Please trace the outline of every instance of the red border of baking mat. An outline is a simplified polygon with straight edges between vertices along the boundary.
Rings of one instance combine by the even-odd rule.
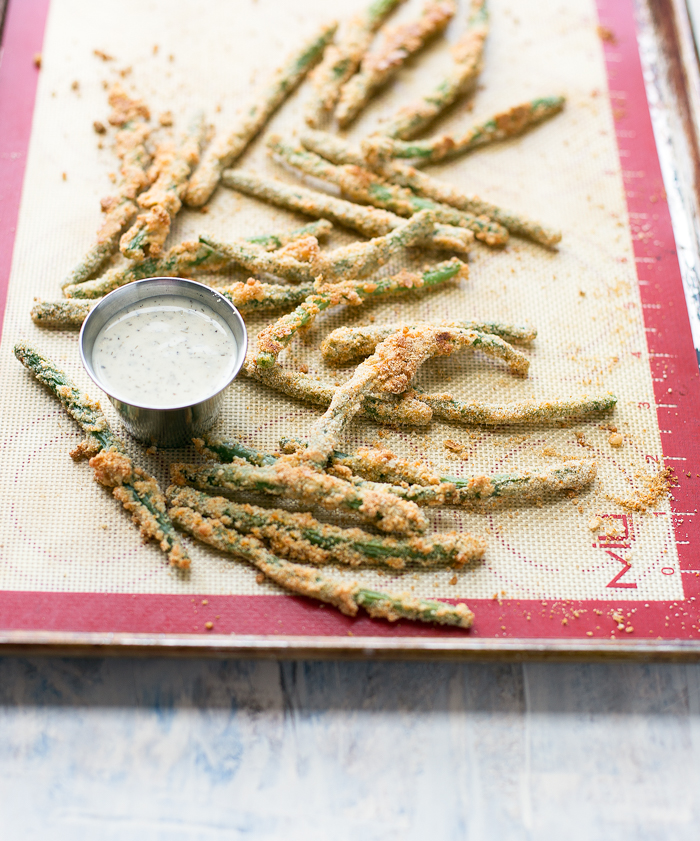
[[[633,0],[597,0],[600,23],[616,36],[603,44],[629,211],[635,224],[643,218],[653,234],[633,241],[665,460],[676,468],[679,484],[673,493],[673,516],[686,601],[648,603],[616,599],[635,585],[624,578],[629,568],[622,559],[610,582],[611,601],[471,600],[477,619],[470,633],[404,622],[391,625],[362,616],[352,620],[311,600],[288,596],[233,596],[73,593],[0,591],[0,628],[7,630],[177,634],[206,634],[206,623],[212,623],[214,633],[231,634],[318,636],[325,637],[353,634],[359,636],[540,639],[636,638],[693,639],[700,635],[688,598],[700,594],[700,561],[692,557],[693,538],[698,537],[698,520],[693,505],[695,479],[685,478],[691,464],[700,473],[700,383],[670,219],[649,114],[635,32]],[[32,59],[40,51],[49,0],[10,0],[5,29],[0,84],[0,315],[4,309],[38,74]],[[625,614],[635,608],[633,636],[618,628],[609,616],[613,607]]]

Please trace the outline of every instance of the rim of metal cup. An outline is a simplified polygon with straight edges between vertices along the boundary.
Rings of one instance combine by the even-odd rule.
[[[79,349],[82,363],[93,382],[111,398],[134,408],[160,412],[180,411],[210,400],[223,392],[237,377],[245,360],[248,344],[247,330],[240,312],[229,300],[211,287],[193,280],[176,277],[153,277],[131,282],[110,292],[91,309],[82,325],[79,338]],[[216,313],[224,318],[236,341],[237,351],[231,374],[223,385],[194,403],[189,402],[165,407],[137,403],[113,393],[95,372],[92,363],[92,345],[86,349],[86,335],[92,332],[95,321],[104,320],[94,332],[93,340],[110,317],[131,304],[163,295],[176,295],[181,293],[185,296],[189,295],[211,307]]]

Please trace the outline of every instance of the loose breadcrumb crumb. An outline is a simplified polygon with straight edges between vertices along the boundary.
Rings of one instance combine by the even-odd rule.
[[[650,475],[644,472],[637,474],[644,486],[642,490],[635,489],[632,495],[626,498],[612,497],[607,497],[628,510],[643,513],[657,505],[659,501],[668,495],[671,487],[677,484],[672,468],[667,468],[658,471],[655,475]]]

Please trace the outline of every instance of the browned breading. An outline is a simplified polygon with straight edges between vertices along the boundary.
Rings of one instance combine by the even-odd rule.
[[[435,472],[431,465],[419,460],[411,461],[397,457],[393,452],[384,448],[372,448],[362,447],[357,450],[353,463],[361,463],[361,469],[358,474],[371,481],[396,483],[407,482],[411,484],[440,486],[441,479]]]
[[[133,465],[131,459],[123,453],[112,450],[103,450],[91,458],[89,464],[93,468],[96,481],[107,487],[113,488],[121,485],[126,481],[131,481],[133,474]]]
[[[301,262],[313,263],[319,259],[320,255],[320,249],[318,239],[312,234],[289,243],[274,252],[276,257],[283,259],[286,257],[290,257]]]
[[[98,453],[100,452],[100,444],[94,439],[89,438],[80,442],[69,454],[72,459],[77,462],[82,461],[86,459],[90,459]]]
[[[145,477],[133,483],[133,488],[120,484],[112,488],[112,494],[131,515],[133,521],[139,528],[143,541],[154,540],[167,555],[170,566],[183,570],[189,569],[191,564],[190,560],[181,544],[172,542],[162,529],[155,515],[144,506],[135,492],[136,489],[142,498],[146,496],[151,500],[151,504],[162,514],[166,514],[165,501],[154,479],[137,470],[138,474]]]
[[[336,111],[336,117],[340,125],[344,126],[351,122],[369,99],[373,91],[388,81],[410,56],[417,52],[434,36],[444,30],[456,10],[455,0],[427,0],[419,17],[412,21],[388,29],[380,47],[375,51],[366,55],[362,62],[360,72],[350,78],[343,87]]]
[[[226,291],[233,297],[235,296],[238,305],[245,305],[246,302],[253,301],[262,301],[265,297],[265,284],[255,278],[250,278],[244,282],[236,282],[225,287]]]
[[[89,460],[89,465],[93,468],[96,481],[104,486],[112,489],[112,494],[132,516],[133,521],[138,525],[144,540],[154,539],[168,558],[170,565],[182,570],[190,569],[190,560],[185,550],[173,536],[166,534],[158,520],[157,515],[167,516],[167,508],[165,498],[153,477],[134,465],[131,459],[123,453],[116,450],[103,450]]]
[[[155,161],[148,174],[151,185],[149,189],[138,196],[138,205],[146,211],[138,215],[133,225],[120,239],[120,249],[127,258],[137,260],[159,256],[170,229],[171,220],[180,210],[189,175],[199,160],[200,152],[205,140],[207,129],[202,116],[198,115],[193,121],[180,145],[176,147],[170,143],[160,144],[156,151]]]

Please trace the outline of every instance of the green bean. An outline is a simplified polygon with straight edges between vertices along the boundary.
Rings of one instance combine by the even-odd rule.
[[[87,283],[65,287],[64,294],[70,298],[96,298],[132,281],[149,277],[166,276],[190,276],[196,271],[219,271],[229,266],[232,260],[199,241],[188,241],[169,249],[161,258],[152,258],[121,268],[110,270],[103,276]],[[259,258],[264,253],[283,248],[310,236],[321,237],[330,232],[333,224],[322,218],[316,222],[289,231],[253,236],[245,239],[240,243],[244,248],[248,243]],[[280,286],[258,284],[257,300],[269,302],[271,306],[261,305],[261,309],[275,309],[298,303],[298,295],[290,290],[288,302]],[[246,291],[238,284],[234,284],[229,291],[234,295]],[[251,299],[250,308],[259,308]],[[260,286],[265,295],[260,296]]]
[[[617,402],[617,398],[611,393],[604,394],[575,396],[552,400],[538,400],[534,399],[494,404],[459,401],[449,394],[428,394],[420,392],[415,394],[416,398],[431,407],[434,417],[461,423],[490,425],[549,422],[574,418],[611,410]]]
[[[240,463],[199,465],[191,464],[171,464],[171,482],[180,486],[188,484],[201,490],[219,488],[231,491],[255,491],[302,501],[306,505],[316,505],[331,510],[342,510],[355,512],[366,521],[385,532],[409,533],[425,531],[427,524],[425,517],[413,503],[400,499],[385,488],[363,488],[317,470],[293,456],[286,456],[269,465],[257,466]]]
[[[487,403],[476,401],[461,401],[448,394],[431,394],[414,390],[397,402],[388,395],[365,395],[361,415],[380,423],[398,426],[423,426],[429,424],[433,417],[461,424],[497,426],[525,423],[548,423],[610,411],[616,404],[617,398],[611,394],[575,397],[557,400],[545,400],[529,399],[504,403]],[[247,374],[274,389],[317,406],[328,407],[337,387],[323,384],[309,375],[285,371],[281,368],[263,369],[253,365],[246,369]]]
[[[223,255],[230,262],[239,264],[250,272],[271,274],[296,283],[313,283],[317,274],[314,270],[312,261],[318,252],[318,243],[315,237],[307,237],[274,252],[268,252],[257,246],[243,242],[224,243],[207,236],[199,236],[200,243]]]
[[[363,152],[337,136],[325,132],[306,130],[299,138],[304,147],[337,164],[351,164],[369,167],[387,180],[410,189],[416,194],[476,215],[485,215],[507,228],[510,233],[530,239],[549,248],[554,248],[561,239],[561,233],[546,227],[520,214],[499,207],[476,196],[469,196],[450,186],[404,163],[382,155],[382,139],[374,136],[366,148],[370,158],[365,159]]]
[[[298,252],[287,251],[306,241],[299,241],[277,252],[265,253],[251,245],[237,243],[225,244],[207,237],[200,237],[200,241],[251,271],[270,273],[296,282],[312,282],[320,277],[327,282],[348,277],[359,278],[371,273],[388,261],[395,252],[406,247],[415,246],[435,228],[434,214],[430,211],[421,211],[385,236],[375,238],[367,242],[356,243],[324,253],[319,251],[317,245],[303,254],[304,261],[297,259]]]
[[[50,328],[75,329],[80,327],[87,316],[91,308],[95,305],[96,301],[68,299],[50,302],[40,301],[34,304],[30,314],[33,322],[39,326]]]
[[[372,208],[365,207],[307,188],[260,176],[256,173],[227,169],[222,175],[222,184],[247,195],[254,196],[266,202],[313,217],[323,216],[330,219],[334,222],[353,229],[368,237],[384,235],[403,222],[397,215]]]
[[[142,260],[148,257],[158,257],[169,232],[172,218],[179,212],[190,173],[199,160],[200,153],[205,142],[207,130],[203,114],[199,113],[193,119],[178,149],[164,144],[157,150],[154,165],[157,175],[149,189],[138,196],[138,205],[146,211],[138,215],[131,228],[124,233],[120,240],[120,251],[129,259]]]
[[[136,280],[153,277],[180,277],[190,274],[198,269],[216,271],[229,266],[229,259],[209,246],[198,242],[185,242],[171,248],[160,258],[152,257],[126,267],[111,269],[100,278],[69,286],[64,289],[64,295],[68,298],[90,299],[101,297],[113,290]]]
[[[513,502],[538,500],[551,493],[585,488],[595,478],[597,470],[596,463],[590,460],[569,460],[551,466],[543,472],[528,471],[488,475],[480,474],[463,477],[438,474],[432,466],[420,461],[410,461],[398,457],[388,450],[362,447],[351,455],[336,451],[331,454],[329,472],[365,488],[384,488],[389,492],[424,506],[455,505],[471,505],[488,501]],[[277,457],[267,454],[262,454],[235,441],[224,442],[208,437],[206,441],[196,441],[198,450],[207,457],[227,461],[237,457],[255,463],[273,464]],[[298,441],[283,439],[281,444],[284,449],[298,450]]]
[[[307,129],[300,133],[298,138],[301,145],[306,149],[313,152],[331,162],[340,165],[352,165],[366,168],[368,164],[360,147],[356,147],[338,135],[323,131]]]
[[[327,285],[316,284],[315,290],[291,313],[284,316],[258,334],[258,353],[255,364],[264,368],[274,365],[281,350],[289,344],[298,330],[309,327],[321,311],[344,303],[353,306],[361,306],[365,301],[375,298],[432,288],[460,276],[468,276],[468,267],[456,258],[420,275],[405,270],[391,277],[368,281],[345,281]]]
[[[526,376],[530,361],[499,337],[475,331],[441,327],[425,323],[410,327],[406,326],[377,345],[374,353],[360,364],[348,381],[337,389],[327,410],[312,426],[305,439],[306,448],[300,456],[317,466],[324,467],[348,425],[359,409],[363,395],[372,391],[400,394],[406,391],[419,367],[428,359],[436,355],[448,355],[463,348],[474,347],[505,360],[513,373]]]
[[[405,569],[408,564],[425,567],[446,566],[460,566],[483,557],[485,542],[469,534],[453,532],[425,537],[412,537],[399,539],[387,536],[370,534],[358,528],[343,528],[319,522],[308,513],[294,513],[279,509],[268,509],[250,505],[234,503],[222,497],[213,497],[193,489],[171,486],[166,492],[170,507],[170,517],[178,524],[178,508],[187,508],[230,529],[264,540],[274,554],[296,561],[318,565],[333,563],[350,566],[382,566],[391,569]]]
[[[381,237],[377,237],[365,243],[356,243],[319,255],[314,264],[314,273],[317,278],[320,274],[327,283],[346,277],[357,279],[372,273],[387,262],[393,254],[404,248],[418,245],[435,230],[435,214],[427,209],[417,213],[398,227]]]
[[[213,462],[229,463],[237,459],[242,459],[254,465],[259,466],[274,464],[277,460],[278,456],[256,450],[236,440],[230,438],[223,440],[210,433],[203,439],[196,438],[192,440],[197,452]]]
[[[337,388],[321,382],[309,374],[287,371],[278,366],[270,368],[262,368],[256,365],[252,359],[248,358],[242,371],[247,376],[258,381],[275,390],[310,404],[326,408],[330,405]],[[394,426],[425,426],[432,420],[432,411],[425,403],[409,395],[398,396],[366,394],[362,400],[359,415],[379,423]]]
[[[384,488],[401,498],[423,506],[435,506],[452,505],[478,508],[540,500],[552,494],[569,490],[581,490],[586,487],[595,479],[597,472],[596,462],[591,460],[569,460],[551,466],[541,472],[528,471],[459,477],[447,475],[428,475],[427,471],[421,472],[412,465],[394,457],[393,463],[380,457],[381,464],[376,468],[367,457],[338,457],[334,463],[357,471],[360,475],[381,476],[382,480],[355,480],[356,487],[366,490]],[[386,484],[387,479],[394,484]]]
[[[405,62],[408,58],[417,52],[433,37],[443,31],[456,11],[456,0],[427,0],[419,18],[387,31],[382,44],[375,52],[369,54],[363,59],[360,71],[343,86],[335,115],[341,128],[348,125],[358,114],[368,101],[375,90],[386,83]]]
[[[429,209],[434,212],[436,221],[452,226],[464,227],[472,231],[476,237],[489,245],[504,245],[508,239],[508,230],[484,216],[478,216],[417,196],[409,189],[392,184],[363,167],[351,165],[335,166],[317,154],[285,144],[279,136],[273,135],[267,140],[271,152],[306,174],[336,184],[343,194],[354,201],[367,203],[402,216],[410,216],[421,210]]]
[[[222,174],[222,184],[245,194],[254,196],[266,202],[311,216],[325,216],[340,224],[353,229],[368,237],[383,236],[405,223],[399,215],[375,208],[363,206],[316,191],[269,178],[264,178],[256,174],[229,169]],[[473,234],[465,229],[456,229],[452,226],[436,224],[433,229],[428,231],[420,244],[426,247],[467,252],[473,240]]]
[[[91,455],[90,464],[99,483],[112,489],[113,496],[118,499],[140,527],[142,537],[156,540],[172,566],[183,570],[189,568],[190,560],[167,514],[165,500],[154,479],[136,466],[124,452],[122,443],[114,435],[97,402],[87,396],[49,359],[27,344],[19,343],[14,348],[15,356],[34,376],[52,392],[87,435],[87,439],[70,455],[76,459]]]
[[[312,67],[321,57],[325,48],[333,38],[338,24],[334,21],[322,26],[309,41],[305,42],[301,50],[288,56],[283,66],[274,72],[261,89],[254,94],[252,102],[231,132],[213,143],[207,151],[200,165],[192,175],[185,196],[185,202],[190,206],[198,207],[204,205],[216,188],[223,170],[232,165],[266,124],[274,112],[298,86]]]
[[[340,327],[330,333],[324,340],[321,346],[321,352],[327,364],[338,366],[358,358],[367,356],[374,352],[377,344],[402,328],[407,323],[373,325],[356,327]],[[458,322],[440,322],[439,326],[472,330],[496,335],[510,342],[531,342],[538,334],[534,328],[523,325],[512,325],[499,322],[460,321]],[[414,327],[414,323],[408,325]]]
[[[466,153],[478,147],[521,134],[527,129],[560,112],[564,108],[565,97],[555,96],[544,98],[538,98],[511,108],[507,111],[499,113],[485,121],[474,126],[461,135],[445,134],[423,140],[407,141],[384,138],[376,141],[380,146],[382,156],[397,158],[417,159],[421,164],[432,163],[453,158]],[[372,157],[374,138],[368,138],[363,147],[367,156]]]
[[[293,242],[309,236],[313,236],[319,240],[330,234],[333,228],[332,222],[322,218],[307,224],[299,228],[286,232],[259,235],[245,238],[245,241],[261,247],[268,251],[274,251],[280,249]]]
[[[526,374],[528,360],[497,337],[470,331],[461,331],[424,324],[415,328],[405,327],[379,344],[373,355],[358,365],[350,379],[337,389],[327,410],[311,427],[304,442],[307,446],[300,456],[316,466],[325,466],[346,428],[360,408],[362,396],[373,391],[401,394],[406,391],[419,367],[431,356],[449,354],[462,347],[475,346],[506,359],[514,372]]]
[[[393,621],[403,618],[432,623],[469,628],[473,621],[473,614],[464,603],[454,605],[444,602],[423,600],[406,595],[397,595],[373,591],[362,587],[356,582],[336,582],[314,569],[281,559],[266,549],[262,542],[251,536],[243,536],[223,526],[216,520],[207,520],[197,513],[187,508],[178,508],[172,513],[179,526],[207,544],[245,559],[272,581],[291,592],[316,599],[333,605],[346,615],[354,617],[361,606],[374,618],[382,618]]]
[[[305,106],[305,119],[308,125],[316,127],[334,109],[344,83],[355,73],[367,50],[376,31],[387,17],[402,0],[375,0],[364,12],[353,17],[348,23],[344,33],[337,43],[329,45],[324,54],[322,61],[311,74],[312,94]]]
[[[313,293],[313,286],[309,285],[290,286],[264,283],[250,277],[246,282],[238,282],[223,286],[216,287],[216,291],[233,303],[243,314],[258,312],[271,312],[292,307],[298,306]]]
[[[440,82],[428,93],[422,96],[419,100],[401,108],[389,123],[381,127],[381,133],[391,138],[411,139],[432,122],[448,107],[471,88],[482,68],[484,43],[488,34],[488,13],[485,0],[477,0],[472,5],[472,10],[466,31],[452,49],[453,65]]]
[[[232,260],[202,242],[184,242],[168,250],[160,259],[150,258],[122,269],[112,269],[99,278],[65,288],[64,293],[68,298],[98,298],[125,284],[148,277],[192,277],[197,270],[215,272],[227,267]],[[247,311],[257,310],[270,311],[298,305],[312,290],[310,284],[296,289],[257,281],[251,278],[245,283],[234,283],[219,289],[224,296],[228,296],[234,305]],[[270,251],[271,246],[280,243],[284,246],[306,238],[311,230],[323,236],[331,223],[321,220],[324,224],[316,223],[281,234],[268,234],[247,239],[242,244],[250,243],[255,255],[263,259],[265,253]],[[77,319],[82,311],[75,300],[76,309],[71,309],[67,302],[39,304],[32,310],[34,321],[48,326],[78,326],[87,314],[87,308],[79,324]]]
[[[142,101],[130,98],[119,84],[115,84],[110,91],[108,99],[112,112],[108,122],[119,127],[116,137],[116,152],[122,163],[116,194],[102,201],[102,208],[106,214],[94,244],[64,280],[61,288],[85,281],[101,268],[109,256],[117,251],[121,235],[136,217],[139,209],[136,201],[137,195],[151,183],[147,172],[152,159],[145,146],[152,129],[144,123],[151,118],[148,109]]]

